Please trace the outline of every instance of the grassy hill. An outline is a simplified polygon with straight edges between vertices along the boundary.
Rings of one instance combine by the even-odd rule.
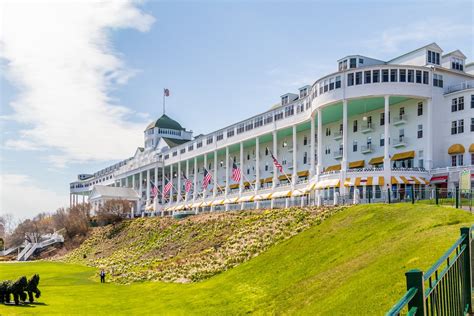
[[[467,212],[445,207],[406,204],[382,205],[373,204],[347,208],[291,238],[281,241],[258,256],[231,269],[200,282],[182,284],[158,282],[138,282],[127,285],[112,283],[101,285],[96,277],[96,269],[79,265],[46,262],[0,265],[0,279],[24,274],[41,273],[42,279],[41,289],[45,295],[39,300],[47,304],[26,308],[0,306],[0,314],[94,314],[99,315],[136,314],[268,314],[361,315],[383,315],[405,290],[404,272],[412,268],[427,269],[459,236],[459,227],[473,224],[473,217]]]

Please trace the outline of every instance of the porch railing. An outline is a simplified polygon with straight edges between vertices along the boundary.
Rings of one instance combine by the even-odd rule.
[[[472,228],[465,227],[461,229],[461,236],[448,250],[426,273],[419,270],[412,270],[405,273],[406,277],[407,291],[397,303],[387,312],[386,316],[399,315],[465,315],[472,312],[471,284],[472,269],[471,259]]]

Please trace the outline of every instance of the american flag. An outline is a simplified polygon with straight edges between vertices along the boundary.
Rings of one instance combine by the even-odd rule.
[[[208,188],[207,187],[211,181],[212,177],[210,173],[207,169],[204,168],[204,176],[202,184],[202,188],[204,189]]]
[[[233,162],[232,171],[232,179],[236,182],[240,182],[241,176],[241,171],[236,164],[234,160]]]
[[[189,179],[183,174],[183,177],[185,181],[185,191],[186,193],[190,192],[190,191],[192,187],[192,181]]]
[[[163,195],[166,196],[168,196],[168,194],[170,191],[172,187],[172,183],[170,180],[164,187],[163,191]]]
[[[158,190],[155,184],[150,180],[151,186],[151,195],[154,199],[158,194]]]
[[[273,163],[277,169],[278,169],[280,173],[283,173],[283,168],[282,166],[274,156],[272,152],[271,156],[273,161]]]
[[[169,89],[165,88],[164,91],[164,96],[169,97],[170,93]]]

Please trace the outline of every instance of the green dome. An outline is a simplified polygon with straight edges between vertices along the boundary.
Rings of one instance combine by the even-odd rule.
[[[155,127],[160,128],[170,129],[177,130],[184,130],[180,124],[176,121],[172,119],[165,114],[163,114],[160,118],[153,122],[148,125],[146,129],[147,130],[151,129]]]

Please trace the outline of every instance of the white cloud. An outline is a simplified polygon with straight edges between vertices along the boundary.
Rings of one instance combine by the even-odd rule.
[[[54,192],[38,186],[29,176],[18,174],[4,174],[0,176],[0,215],[9,213],[13,214],[16,219],[22,219],[30,217],[41,212],[50,212],[54,211],[61,206],[67,205],[69,202],[67,196],[61,196]]]
[[[6,139],[4,146],[21,150],[46,149],[60,152],[49,160],[65,162],[78,161],[121,159],[133,152],[134,147],[141,143],[143,128],[148,122],[125,106],[116,103],[109,95],[109,91],[119,84],[123,84],[137,72],[126,68],[118,52],[114,51],[110,38],[110,30],[122,28],[130,28],[145,32],[152,26],[154,18],[138,9],[136,1],[111,1],[56,1],[38,2],[10,1],[2,2],[0,10],[2,21],[0,28],[0,57],[6,61],[3,68],[6,77],[19,91],[14,101],[10,103],[13,113],[9,118],[21,123],[22,128],[16,139]]]
[[[444,20],[440,19],[427,19],[414,23],[409,23],[401,26],[386,29],[378,33],[372,38],[366,41],[364,46],[375,51],[381,51],[387,53],[391,53],[398,52],[404,49],[407,45],[416,48],[417,45],[425,45],[434,42],[457,41],[461,38],[471,38],[473,34],[473,27],[471,23],[464,24],[457,21]]]

